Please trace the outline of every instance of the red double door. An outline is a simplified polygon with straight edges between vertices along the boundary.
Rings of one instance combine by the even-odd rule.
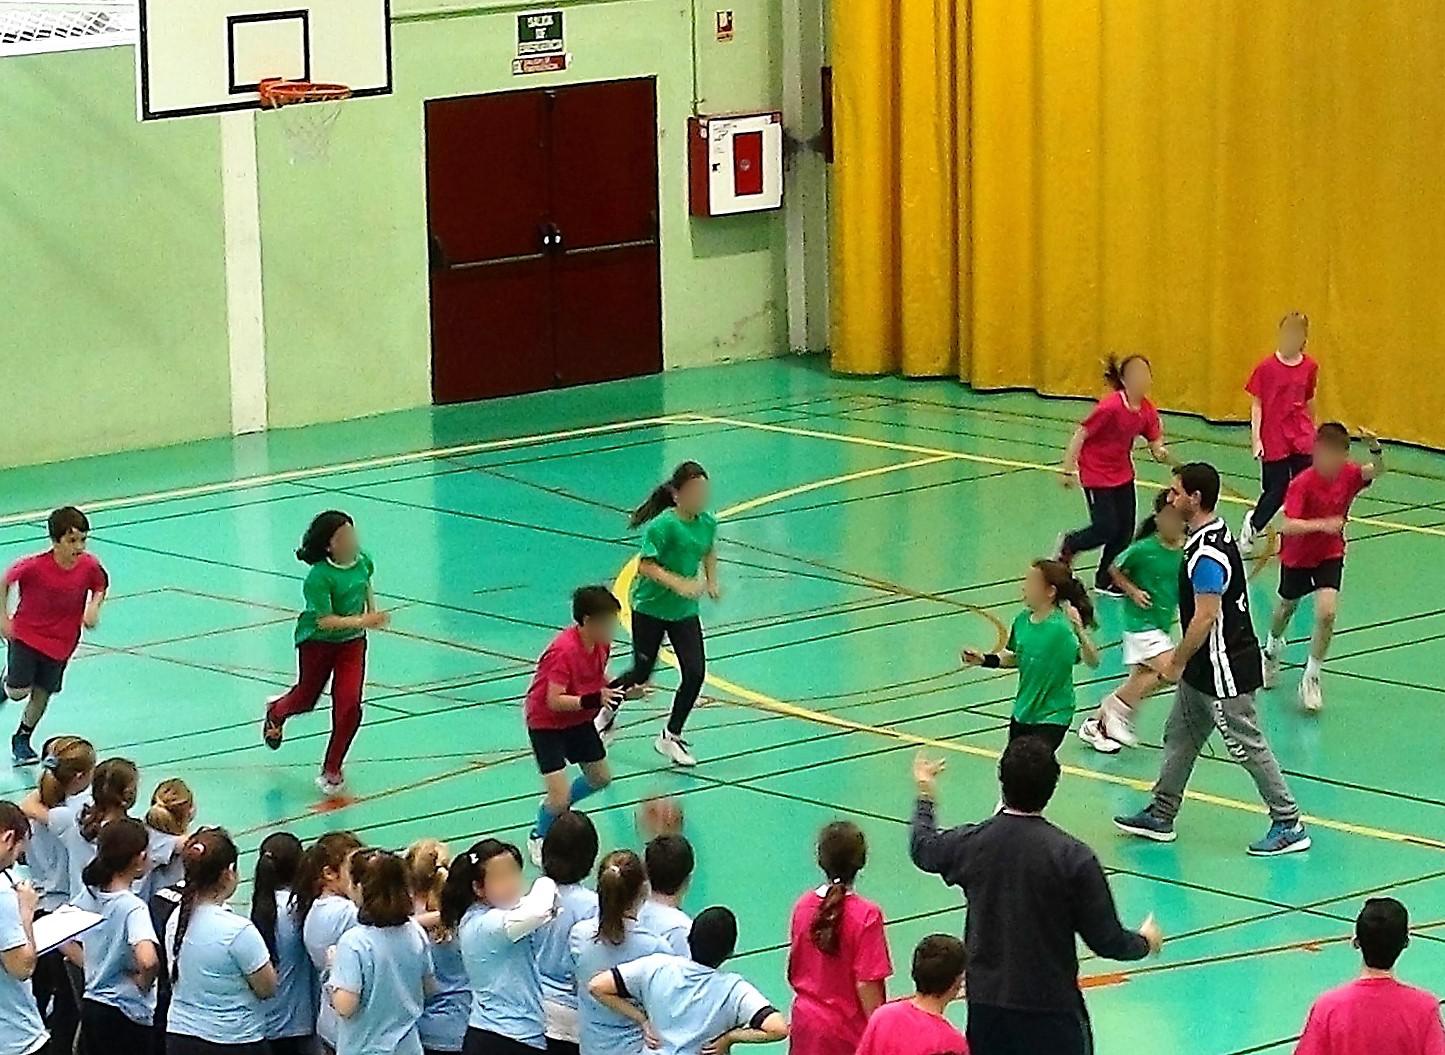
[[[662,368],[655,82],[645,79],[429,101],[426,106],[427,187],[430,237],[433,396],[436,403],[454,403],[654,373]]]

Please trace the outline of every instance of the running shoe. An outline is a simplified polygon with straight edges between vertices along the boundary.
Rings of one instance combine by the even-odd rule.
[[[536,868],[543,868],[543,850],[544,838],[534,829],[527,838],[527,847],[529,858]]]
[[[1116,828],[1125,833],[1134,836],[1158,842],[1173,842],[1177,836],[1172,822],[1158,816],[1151,805],[1137,814],[1130,816],[1115,816],[1114,821]]]
[[[263,725],[263,741],[266,747],[274,751],[280,748],[283,742],[283,725],[274,719],[268,709]]]
[[[1278,680],[1283,664],[1283,644],[1272,648],[1268,642],[1262,650],[1263,664],[1263,686],[1267,689],[1274,688]]]
[[[676,765],[686,767],[692,767],[697,765],[697,761],[690,751],[690,746],[686,741],[669,731],[665,730],[654,740],[654,749],[660,754]]]
[[[1107,738],[1127,747],[1138,746],[1138,737],[1132,723],[1132,716],[1130,708],[1111,694],[1102,701],[1100,706],[1102,718],[1100,725],[1101,730]]]
[[[618,709],[609,704],[604,704],[594,719],[594,723],[605,747],[610,747],[617,734],[617,721]]]
[[[339,774],[329,774],[323,773],[316,778],[316,786],[327,799],[336,799],[344,796],[346,789],[344,777]]]
[[[1105,734],[1099,720],[1093,716],[1083,722],[1078,729],[1077,734],[1081,740],[1093,748],[1097,752],[1110,755],[1119,753],[1121,749],[1121,744]]]
[[[18,732],[12,738],[11,744],[13,763],[17,766],[27,766],[37,764],[40,760],[38,755],[34,750],[31,744],[29,734]]]
[[[1238,546],[1241,552],[1248,556],[1252,556],[1259,536],[1261,532],[1255,529],[1252,522],[1255,510],[1251,507],[1246,513],[1240,527],[1238,539]]]
[[[1300,698],[1303,708],[1311,714],[1319,712],[1323,706],[1323,701],[1321,681],[1319,676],[1306,674],[1301,681],[1299,691]]]
[[[1248,852],[1250,856],[1271,857],[1310,850],[1311,839],[1301,822],[1296,821],[1288,824],[1277,822],[1273,823],[1264,838],[1249,845]]]

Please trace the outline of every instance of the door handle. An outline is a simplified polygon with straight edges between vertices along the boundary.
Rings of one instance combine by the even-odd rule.
[[[541,236],[541,243],[544,251],[556,253],[564,251],[563,235],[560,229],[555,223],[547,222],[541,226],[540,232]]]

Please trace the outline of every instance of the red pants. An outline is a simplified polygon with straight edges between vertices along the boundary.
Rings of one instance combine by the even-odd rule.
[[[332,706],[332,728],[322,769],[328,775],[339,776],[347,753],[358,731],[362,716],[362,696],[365,671],[366,638],[360,637],[341,643],[310,640],[298,645],[298,683],[270,706],[269,715],[280,724],[290,717],[314,710],[329,678],[331,682]]]

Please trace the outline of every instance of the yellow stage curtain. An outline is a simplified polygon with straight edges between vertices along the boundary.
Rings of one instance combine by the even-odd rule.
[[[832,349],[836,370],[859,374],[954,375],[981,387],[1026,387],[1052,394],[1095,395],[1099,360],[1106,352],[1143,352],[1155,359],[1158,402],[1220,420],[1248,417],[1242,386],[1252,363],[1272,347],[1278,317],[1294,308],[1311,315],[1311,350],[1323,361],[1320,412],[1401,439],[1445,447],[1445,6],[1436,0],[904,0],[846,0],[832,5],[835,127]]]

